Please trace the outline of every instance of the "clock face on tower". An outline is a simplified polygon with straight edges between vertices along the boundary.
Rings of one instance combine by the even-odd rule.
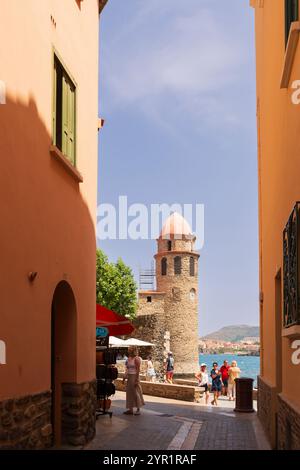
[[[196,292],[195,289],[191,289],[190,292],[190,300],[194,301],[196,296]]]

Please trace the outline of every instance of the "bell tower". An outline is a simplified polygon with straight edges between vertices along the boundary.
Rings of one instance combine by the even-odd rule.
[[[156,272],[157,290],[165,293],[165,303],[164,308],[166,329],[170,334],[170,349],[173,354],[175,362],[175,375],[188,375],[195,374],[199,367],[198,338],[198,265],[199,255],[194,249],[195,238],[188,223],[180,214],[175,212],[166,221],[157,242],[157,252],[155,256],[156,264]]]

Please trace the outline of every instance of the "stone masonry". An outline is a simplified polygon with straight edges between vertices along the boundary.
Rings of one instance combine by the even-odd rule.
[[[51,446],[52,440],[51,409],[51,391],[46,391],[34,395],[5,400],[0,403],[0,449],[43,449]]]
[[[277,446],[279,450],[300,450],[300,409],[295,407],[290,403],[284,399],[282,395],[278,395],[279,406],[278,407],[278,439]]]
[[[272,424],[272,418],[273,414],[272,412],[273,392],[273,388],[268,384],[258,375],[258,415],[260,420],[263,425],[267,435],[271,442],[275,443],[274,441],[273,430],[275,427],[273,422]]]
[[[62,401],[62,436],[64,444],[70,444],[76,446],[83,445],[90,441],[94,437],[95,433],[96,389],[96,381],[95,381],[78,384],[74,383],[62,384],[62,390],[63,394]]]
[[[51,447],[53,442],[53,431],[51,419],[52,402],[51,397],[51,391],[46,391],[41,393],[12,399],[8,399],[0,402],[0,449],[43,449]],[[93,438],[95,433],[96,386],[96,381],[79,384],[62,384],[62,443],[76,446],[85,444]]]

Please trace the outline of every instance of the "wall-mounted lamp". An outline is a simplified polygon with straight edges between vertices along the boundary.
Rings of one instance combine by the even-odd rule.
[[[38,273],[36,272],[29,272],[28,274],[28,278],[30,282],[33,282],[36,278]]]

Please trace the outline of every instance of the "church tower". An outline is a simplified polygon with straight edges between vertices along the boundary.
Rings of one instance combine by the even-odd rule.
[[[175,360],[175,374],[184,375],[194,374],[199,369],[198,336],[198,265],[199,255],[194,249],[195,238],[187,221],[179,214],[175,212],[166,220],[157,242],[157,252],[155,256],[156,264],[156,273],[157,291],[164,293],[164,307],[165,327],[170,336],[170,348]]]

